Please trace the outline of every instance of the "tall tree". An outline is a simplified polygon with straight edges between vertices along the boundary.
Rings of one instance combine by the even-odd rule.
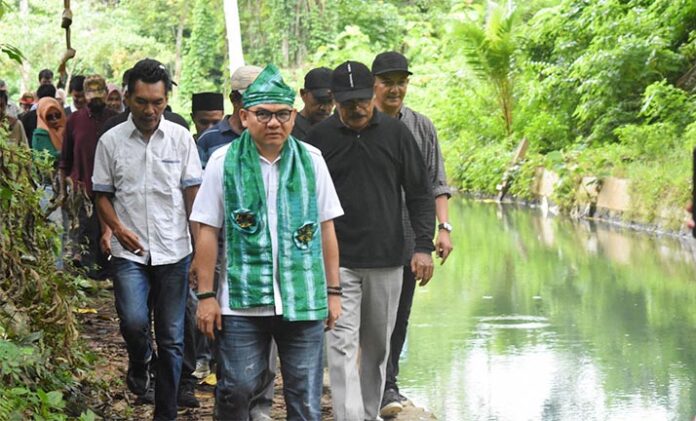
[[[219,46],[224,45],[224,24],[218,11],[222,5],[220,0],[209,1],[205,0],[195,0],[191,18],[191,33],[183,60],[183,67],[180,82],[180,103],[184,106],[189,105],[191,93],[206,91],[218,92],[222,90],[225,53]]]
[[[224,5],[225,23],[226,29],[229,64],[230,75],[238,68],[245,64],[242,43],[242,38],[238,5],[237,0],[223,0]]]

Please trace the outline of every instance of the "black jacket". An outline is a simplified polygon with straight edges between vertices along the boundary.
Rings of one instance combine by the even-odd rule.
[[[367,127],[358,133],[343,124],[337,114],[312,127],[305,141],[320,149],[326,161],[345,214],[334,221],[339,243],[340,266],[351,268],[397,267],[403,265],[402,189],[405,194],[406,204],[416,236],[415,251],[429,253],[434,250],[433,239],[435,228],[435,210],[432,192],[426,168],[415,140],[406,125],[397,120],[375,110],[373,118]]]

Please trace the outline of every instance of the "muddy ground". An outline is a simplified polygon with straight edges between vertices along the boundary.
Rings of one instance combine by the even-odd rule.
[[[100,402],[93,402],[89,406],[96,409],[108,420],[147,420],[152,419],[153,406],[149,405],[135,405],[135,395],[128,392],[125,383],[125,375],[127,367],[127,354],[123,340],[118,330],[118,321],[113,302],[112,290],[104,288],[95,293],[91,306],[96,312],[90,311],[80,315],[83,325],[83,337],[99,358],[97,368],[91,376],[100,382],[105,382],[110,385],[108,395],[100,397]],[[211,386],[203,384],[196,389],[196,395],[201,404],[201,408],[180,410],[178,419],[185,421],[212,420],[215,389]],[[392,419],[400,421],[432,420],[436,418],[426,411],[408,404],[399,416]],[[276,391],[272,411],[273,420],[285,420],[285,407],[282,395],[282,381],[279,375],[276,379]],[[331,405],[330,390],[326,380],[322,399],[322,420],[333,420]]]

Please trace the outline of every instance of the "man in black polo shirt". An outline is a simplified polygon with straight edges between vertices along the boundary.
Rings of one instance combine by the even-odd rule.
[[[293,136],[299,139],[304,140],[312,126],[328,118],[331,114],[333,107],[333,97],[331,91],[331,79],[332,71],[324,66],[310,70],[305,76],[304,81],[304,88],[299,91],[304,104],[303,108],[297,115],[292,133]]]
[[[376,420],[378,416],[385,380],[385,372],[391,334],[394,326],[402,284],[404,235],[401,220],[403,190],[415,237],[415,248],[410,268],[423,286],[431,279],[433,268],[432,256],[435,224],[434,202],[424,163],[412,134],[402,122],[378,111],[372,102],[374,77],[363,63],[348,61],[337,67],[332,74],[332,88],[337,110],[331,117],[315,126],[308,134],[306,141],[320,149],[327,163],[345,214],[334,221],[339,244],[341,285],[343,289],[342,314],[333,331],[327,332],[327,342],[334,414],[336,420]]]

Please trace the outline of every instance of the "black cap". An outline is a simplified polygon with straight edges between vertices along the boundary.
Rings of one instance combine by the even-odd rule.
[[[316,99],[329,99],[331,96],[331,84],[332,70],[326,67],[319,67],[311,70],[305,75],[304,82],[304,89],[310,91]]]
[[[405,56],[397,52],[391,51],[378,54],[375,58],[372,64],[372,72],[374,75],[378,75],[390,72],[395,72],[399,71],[408,73],[410,75],[413,73],[408,70],[408,61]]]
[[[205,92],[203,93],[194,93],[192,96],[192,112],[203,111],[213,111],[224,110],[224,97],[221,93]]]
[[[371,99],[373,95],[374,77],[368,68],[364,64],[354,61],[347,61],[335,68],[332,74],[332,79],[331,88],[335,98],[339,103],[353,99]]]

